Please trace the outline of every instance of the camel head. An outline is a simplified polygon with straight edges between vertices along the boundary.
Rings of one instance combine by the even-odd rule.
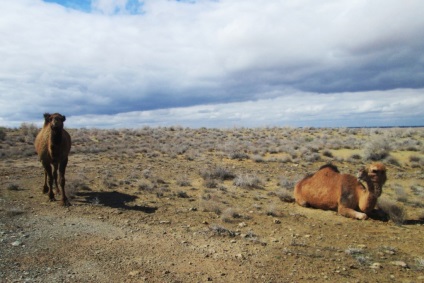
[[[369,180],[372,184],[371,188],[368,184],[369,189],[373,188],[373,193],[378,197],[380,196],[382,192],[382,188],[385,183],[387,179],[386,170],[387,172],[386,166],[380,162],[376,162],[369,165],[365,168],[360,169],[357,175],[358,180],[362,180],[367,182],[367,185]]]
[[[45,121],[44,126],[48,125],[49,123],[52,130],[63,129],[63,124],[66,119],[66,117],[65,116],[58,113],[51,114],[47,113],[44,114]]]

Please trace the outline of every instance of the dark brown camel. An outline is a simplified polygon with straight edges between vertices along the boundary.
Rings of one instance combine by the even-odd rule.
[[[44,126],[38,134],[35,140],[35,148],[38,155],[39,159],[43,166],[44,170],[44,182],[43,193],[48,193],[50,202],[55,200],[53,189],[53,181],[54,181],[57,193],[62,195],[62,205],[69,207],[70,203],[65,193],[65,172],[68,161],[68,157],[71,147],[71,138],[68,132],[63,128],[66,117],[58,113],[53,114],[45,113],[44,116],[45,119]],[[59,172],[59,181],[61,192],[59,191],[58,182],[58,170]]]

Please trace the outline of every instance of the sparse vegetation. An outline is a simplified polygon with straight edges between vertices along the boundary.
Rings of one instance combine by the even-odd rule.
[[[4,136],[0,141],[0,172],[4,189],[0,191],[0,206],[2,251],[8,252],[3,258],[19,276],[14,280],[47,281],[55,276],[58,281],[111,280],[115,282],[151,281],[178,282],[260,282],[366,281],[373,275],[373,280],[384,282],[392,273],[396,281],[413,281],[424,273],[419,253],[409,253],[421,245],[420,228],[424,222],[423,201],[424,196],[423,149],[424,135],[422,129],[404,129],[266,128],[192,129],[176,126],[168,127],[105,130],[101,129],[68,129],[73,141],[67,172],[67,194],[75,205],[66,210],[45,201],[38,185],[42,174],[30,140],[31,128],[3,129]],[[342,173],[356,174],[358,168],[370,163],[365,153],[366,145],[382,137],[389,146],[382,162],[387,165],[387,181],[382,196],[390,200],[391,204],[381,202],[371,220],[357,221],[342,218],[334,212],[305,208],[292,204],[294,184],[309,172],[314,172],[328,161],[336,164]],[[411,272],[390,263],[405,260]],[[103,268],[92,277],[81,277],[97,270],[92,268],[92,262]],[[115,276],[107,267],[113,263],[121,271]],[[28,253],[38,260],[35,270]],[[73,243],[71,251],[59,243]],[[11,246],[18,239],[22,248]],[[9,268],[0,268],[10,275]],[[80,261],[74,270],[77,257]],[[100,277],[104,272],[109,278]],[[394,225],[406,225],[398,229]]]

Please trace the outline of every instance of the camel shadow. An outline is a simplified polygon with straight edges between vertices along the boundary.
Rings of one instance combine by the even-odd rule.
[[[139,197],[114,191],[113,191],[111,192],[78,192],[76,195],[84,198],[83,203],[92,204],[96,204],[106,206],[113,208],[129,210],[141,211],[147,213],[155,213],[158,208],[156,207],[152,207],[135,205],[131,206],[126,204],[135,200]]]
[[[368,214],[369,218],[380,221],[384,222],[388,222],[390,219],[390,215],[386,212],[380,209],[375,209],[370,213]],[[402,221],[396,224],[400,225],[415,225],[424,224],[424,219],[406,219]]]

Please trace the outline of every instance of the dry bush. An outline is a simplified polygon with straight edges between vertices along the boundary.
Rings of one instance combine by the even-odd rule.
[[[226,180],[231,180],[235,178],[235,175],[228,169],[223,167],[217,166],[211,169],[207,169],[199,173],[204,180],[206,180],[213,179],[211,180],[218,179],[223,181]]]
[[[225,209],[225,205],[219,200],[219,198],[214,195],[206,194],[205,194],[201,196],[201,197],[199,205],[203,212],[213,212],[217,214],[217,215],[221,215],[224,209]]]
[[[226,208],[226,209],[222,211],[221,218],[222,221],[225,222],[232,222],[236,219],[241,218],[241,215],[233,208]]]
[[[177,179],[176,184],[182,187],[192,186],[191,185],[191,183],[189,179],[188,180],[188,176],[184,175],[182,176],[181,176]]]
[[[402,185],[398,184],[394,184],[394,193],[395,191],[397,201],[402,202],[407,202],[408,197]]]
[[[214,235],[221,236],[226,236],[235,237],[236,235],[236,233],[235,232],[228,229],[224,227],[217,225],[212,225],[209,227],[209,231]]]
[[[424,197],[424,187],[419,185],[412,185],[410,188],[414,195],[422,197]]]
[[[262,189],[263,182],[260,179],[260,178],[255,175],[249,174],[240,174],[242,175],[238,175],[234,180],[233,184],[238,187],[240,187],[246,189]]]
[[[390,220],[391,220],[397,225],[401,225],[404,223],[406,216],[406,212],[403,207],[399,205],[395,202],[387,198],[383,197],[378,199],[378,203],[377,204],[380,209],[388,215]]]
[[[367,160],[376,161],[380,161],[388,157],[390,153],[391,148],[387,139],[383,137],[377,137],[365,144],[364,153],[364,159]]]
[[[89,186],[82,180],[76,179],[78,180],[72,179],[66,183],[66,193],[67,197],[71,198],[75,198],[75,197],[79,191],[89,191],[91,190]]]
[[[279,197],[280,200],[284,202],[294,202],[295,198],[294,200],[293,191],[291,190],[289,190],[285,188],[282,189],[275,192],[276,196]]]

